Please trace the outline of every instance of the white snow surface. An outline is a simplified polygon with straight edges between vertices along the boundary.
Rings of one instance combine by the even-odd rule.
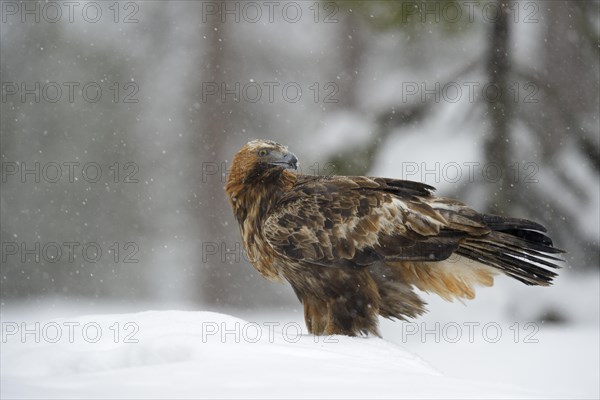
[[[340,336],[318,337],[306,334],[304,325],[297,322],[270,323],[245,321],[225,314],[196,311],[148,311],[139,313],[94,315],[50,319],[21,325],[10,321],[13,317],[4,315],[2,322],[1,397],[7,398],[308,398],[500,398],[597,397],[598,391],[589,383],[597,378],[597,365],[570,358],[571,351],[562,341],[575,339],[586,355],[599,350],[588,345],[597,338],[597,330],[558,329],[539,333],[540,342],[533,353],[516,348],[510,340],[490,346],[484,344],[460,343],[444,347],[425,344],[395,344],[381,337],[355,338]],[[530,379],[542,379],[546,371],[577,375],[572,390],[563,393],[550,390],[543,392],[508,384],[494,375],[487,379],[458,377],[454,374],[443,374],[414,354],[411,346],[427,354],[431,359],[446,360],[445,367],[465,363],[475,372],[479,363],[510,364],[512,355],[519,351],[526,357],[546,356],[539,360],[522,360],[537,369]],[[523,371],[519,365],[503,365],[506,370]],[[586,369],[582,378],[580,369]],[[271,315],[269,321],[278,320]]]

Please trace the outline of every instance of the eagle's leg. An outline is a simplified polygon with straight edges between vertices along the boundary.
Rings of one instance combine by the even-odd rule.
[[[325,330],[327,323],[327,304],[312,297],[304,297],[302,301],[304,305],[304,315],[307,328],[309,332],[315,335],[324,335]]]
[[[378,317],[378,308],[377,303],[365,298],[362,293],[358,292],[350,295],[351,297],[339,295],[323,300],[313,297],[306,296],[303,298],[305,322],[309,332],[315,335],[340,335],[355,336],[361,334],[371,333],[380,336],[377,329]]]
[[[310,287],[301,289],[291,284],[298,297],[303,303],[305,320],[309,332],[315,335],[342,335],[353,336],[370,333],[379,336],[377,328],[381,302],[381,297],[376,283],[366,270],[357,271],[338,269],[329,269],[315,273],[315,279],[309,280],[314,284]],[[305,275],[312,270],[304,270]],[[289,282],[296,282],[293,278]]]
[[[353,336],[371,333],[380,337],[377,327],[378,323],[378,303],[375,298],[370,298],[361,292],[356,292],[351,294],[350,293],[330,299],[327,304],[327,323],[324,333],[326,335],[334,335],[338,334],[342,335]]]

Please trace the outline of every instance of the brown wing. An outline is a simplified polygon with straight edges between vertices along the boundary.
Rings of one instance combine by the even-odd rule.
[[[555,254],[563,252],[553,247],[551,240],[543,234],[544,227],[532,221],[482,214],[478,213],[456,200],[431,196],[432,187],[420,183],[380,178],[350,177],[302,177],[299,184],[286,196],[264,226],[265,237],[276,253],[300,262],[327,267],[363,268],[380,261],[391,268],[392,279],[411,284],[422,290],[434,292],[446,299],[474,297],[474,285],[492,286],[494,274],[501,272],[529,285],[548,285],[557,274],[549,268],[557,268]]]
[[[269,243],[277,253],[295,260],[327,267],[340,267],[361,268],[379,261],[437,261],[446,259],[458,248],[460,239],[470,235],[481,235],[489,232],[488,228],[476,219],[478,214],[458,202],[444,204],[442,208],[436,209],[430,205],[436,198],[431,195],[432,187],[416,182],[377,178],[355,177],[302,177],[292,191],[286,195],[264,225],[264,233]],[[463,214],[457,214],[456,207],[464,208]]]

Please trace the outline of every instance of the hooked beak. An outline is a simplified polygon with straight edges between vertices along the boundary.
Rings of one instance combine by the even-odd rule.
[[[273,161],[269,163],[272,165],[282,167],[285,169],[290,169],[297,170],[297,166],[298,160],[296,156],[292,153],[290,152],[286,152],[281,158],[276,161]]]

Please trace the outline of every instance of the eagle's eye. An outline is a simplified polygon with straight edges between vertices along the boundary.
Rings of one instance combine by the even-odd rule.
[[[258,151],[258,155],[262,157],[266,156],[268,154],[268,150],[264,149],[262,149]]]

